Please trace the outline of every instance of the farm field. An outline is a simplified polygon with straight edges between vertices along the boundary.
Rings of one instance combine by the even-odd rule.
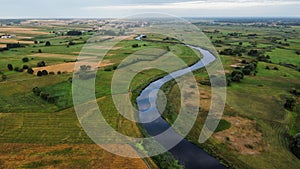
[[[95,94],[99,108],[108,124],[117,131],[130,137],[146,137],[147,133],[140,124],[131,121],[122,116],[115,107],[112,98],[111,85],[113,76],[119,66],[128,66],[140,63],[148,63],[146,71],[139,72],[131,81],[129,94],[133,105],[143,89],[152,82],[166,75],[164,71],[152,68],[155,63],[162,63],[168,65],[176,65],[167,58],[173,57],[169,52],[177,56],[188,66],[200,61],[199,54],[187,46],[182,45],[180,41],[160,34],[149,33],[141,42],[135,39],[138,34],[128,35],[112,21],[103,28],[95,26],[106,22],[95,20],[73,20],[27,20],[15,25],[0,26],[0,35],[15,35],[11,38],[0,38],[0,168],[134,168],[183,168],[182,164],[169,153],[149,158],[131,159],[114,155],[96,145],[86,133],[79,122],[73,107],[72,88],[73,79],[78,77],[81,81],[92,81],[90,74],[93,69],[97,70],[95,81]],[[219,160],[228,168],[252,168],[271,169],[288,168],[295,169],[300,167],[300,161],[291,150],[291,146],[297,133],[300,133],[300,100],[299,96],[300,86],[300,27],[292,25],[255,25],[235,24],[224,22],[211,25],[209,21],[203,23],[194,18],[190,20],[205,34],[218,53],[223,64],[227,82],[227,97],[225,111],[217,130],[207,142],[202,144],[198,143],[199,136],[211,104],[211,88],[207,71],[203,69],[194,72],[200,94],[200,107],[196,123],[186,138]],[[168,100],[166,109],[162,114],[165,120],[171,124],[176,120],[180,107],[180,87],[172,80],[162,88]],[[128,152],[135,153],[142,144],[136,142],[136,146],[124,145],[109,145],[117,149],[124,146]],[[109,43],[118,40],[112,49],[102,45],[90,47],[90,43]],[[95,63],[100,55],[105,55],[101,63]],[[125,29],[133,33],[134,26]],[[76,62],[82,66],[74,70]],[[172,72],[186,67],[172,68]],[[139,31],[145,28],[136,26]],[[129,56],[135,56],[123,62]],[[196,86],[191,86],[191,90],[195,90]],[[94,34],[100,34],[95,39]],[[291,104],[286,104],[292,99]],[[136,116],[133,111],[131,116]]]

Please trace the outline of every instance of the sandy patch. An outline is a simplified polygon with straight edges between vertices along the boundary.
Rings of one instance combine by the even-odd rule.
[[[47,70],[48,72],[52,72],[57,73],[58,71],[71,73],[74,72],[76,62],[68,62],[70,63],[65,63],[54,65],[43,67],[37,68],[33,68],[33,69],[36,75],[38,71]],[[93,62],[83,61],[77,62],[81,65],[90,65],[92,67],[104,67],[109,66],[114,64],[107,60],[104,60],[106,61],[102,61],[100,64]]]
[[[116,47],[106,46],[94,45],[90,45],[92,46],[88,46],[86,47],[87,51],[89,49],[94,49],[109,50],[115,50],[122,49],[122,47]]]
[[[59,54],[42,53],[41,53],[36,53],[38,54],[30,55],[30,57],[34,57],[47,58],[53,58],[68,59],[73,59],[75,60],[78,56],[73,55]]]
[[[213,137],[219,141],[227,145],[232,149],[239,153],[244,154],[259,154],[262,150],[263,152],[263,138],[262,134],[258,130],[257,132],[256,125],[257,127],[256,121],[243,118],[239,117],[224,117],[224,119],[231,123],[231,128],[227,130],[219,132],[214,134]]]
[[[28,44],[34,44],[34,41],[24,41],[16,39],[4,39],[0,38],[0,43],[13,43]]]
[[[13,27],[0,27],[0,32],[14,34],[25,34],[40,35],[45,35],[50,33],[47,32],[43,32],[38,29],[34,28],[29,28]]]
[[[0,44],[0,48],[6,48],[6,44]]]

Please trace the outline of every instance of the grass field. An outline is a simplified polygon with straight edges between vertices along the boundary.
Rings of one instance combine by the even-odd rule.
[[[0,83],[0,168],[84,168],[100,168],[104,166],[108,168],[149,168],[159,168],[161,156],[151,159],[127,159],[113,155],[95,145],[80,126],[72,103],[72,67],[80,52],[93,33],[86,32],[80,36],[68,36],[60,34],[71,29],[85,30],[91,27],[92,23],[88,23],[78,26],[66,21],[62,22],[45,21],[39,26],[24,26],[0,27],[0,33],[16,34],[16,38],[5,40],[0,40],[0,48],[5,47],[7,43],[25,43],[24,47],[0,52],[0,72],[7,76]],[[200,109],[196,123],[187,138],[232,168],[259,168],[263,169],[288,168],[295,169],[300,167],[300,161],[289,151],[289,141],[286,136],[293,136],[300,132],[300,101],[298,97],[295,111],[290,111],[284,108],[286,98],[292,96],[289,91],[293,88],[300,89],[300,72],[294,69],[279,65],[279,63],[291,64],[300,67],[300,59],[296,52],[300,50],[299,27],[282,27],[278,28],[235,25],[196,25],[206,32],[219,53],[228,48],[241,51],[241,55],[220,55],[227,75],[236,69],[232,65],[243,65],[242,61],[250,62],[258,57],[249,55],[249,50],[257,50],[263,55],[270,55],[270,62],[259,61],[255,75],[246,76],[240,83],[233,82],[227,91],[227,101],[224,116],[216,132],[210,140],[204,144],[198,144],[198,138],[211,104],[211,87],[199,84],[208,77],[207,72],[202,70],[194,72],[200,92]],[[167,37],[156,34],[149,34],[149,38],[142,41],[136,41],[133,36],[116,36],[100,35],[98,41],[106,41],[111,38],[119,39],[125,38],[107,53],[104,59],[105,65],[101,65],[97,73],[95,91],[99,107],[108,123],[119,132],[126,135],[136,137],[142,137],[146,134],[140,126],[119,114],[114,105],[111,95],[111,81],[115,72],[114,68],[130,55],[135,56],[125,61],[125,67],[138,63],[148,63],[144,71],[137,73],[130,85],[129,93],[133,103],[142,90],[151,82],[165,75],[164,71],[153,68],[155,63],[174,64],[163,57],[172,57],[166,52],[171,52],[190,66],[199,60],[194,50],[180,44],[175,40],[166,41],[162,39]],[[173,81],[164,86],[163,90],[168,98],[167,108],[163,115],[169,123],[175,122],[180,106],[180,97],[179,86]],[[37,96],[31,91],[35,87],[39,87],[43,92],[59,98],[56,103],[51,104]],[[34,68],[35,72],[32,76],[25,72],[10,71],[6,68],[8,64],[21,68],[25,65]],[[86,53],[80,53],[87,58],[101,54],[109,48],[105,46],[99,46]],[[36,77],[37,70],[55,71],[55,75]],[[48,67],[36,67],[39,61],[45,61]],[[23,57],[29,57],[29,62],[22,62]],[[127,147],[128,151],[134,151],[133,147]],[[52,45],[45,45],[48,40]],[[172,68],[172,72],[180,68]],[[51,23],[56,26],[46,26]],[[134,48],[135,43],[140,47]],[[23,24],[30,24],[29,20]],[[63,74],[56,74],[59,70]],[[190,86],[193,91],[195,86]],[[248,34],[256,34],[254,37]],[[114,27],[112,30],[119,31]]]

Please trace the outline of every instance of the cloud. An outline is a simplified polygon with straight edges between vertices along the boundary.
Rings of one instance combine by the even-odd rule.
[[[300,1],[296,1],[290,0],[286,1],[280,0],[226,0],[214,0],[206,1],[208,0],[204,0],[200,1],[189,1],[179,2],[167,3],[145,4],[141,4],[119,5],[97,6],[91,6],[82,8],[85,10],[99,10],[104,9],[125,10],[171,10],[179,10],[200,9],[210,9],[214,10],[231,9],[241,8],[260,7],[276,6],[291,5],[300,5]]]

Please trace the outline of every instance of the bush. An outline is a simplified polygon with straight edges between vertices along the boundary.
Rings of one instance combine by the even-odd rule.
[[[37,74],[37,76],[42,77],[40,76],[44,76],[43,75],[42,71],[38,71]]]
[[[247,68],[244,68],[242,71],[243,74],[246,75],[250,75],[251,74],[251,70]]]
[[[61,71],[58,71],[57,74],[60,75],[62,74]]]
[[[49,75],[55,75],[55,74],[52,70],[50,73],[49,71]]]
[[[291,148],[291,149],[295,156],[299,158],[300,160],[300,133],[298,134],[296,134],[292,143]]]
[[[32,74],[34,73],[34,70],[31,68],[30,67],[27,71],[27,73]]]
[[[42,50],[40,49],[39,48],[38,53],[42,53]]]
[[[43,70],[42,73],[42,75],[47,76],[49,74],[47,70]]]
[[[48,40],[45,45],[46,46],[51,46],[51,44]]]
[[[40,96],[41,92],[41,89],[37,87],[36,87],[32,89],[33,93],[37,96]]]
[[[23,69],[29,69],[29,66],[27,65],[23,65]]]
[[[134,44],[133,43],[132,48],[138,48],[140,46],[138,44]]]
[[[12,71],[14,69],[12,64],[8,64],[8,66],[7,66],[9,71]]]
[[[239,71],[233,71],[231,75],[231,80],[234,82],[240,82],[244,77],[244,76],[243,72]]]
[[[49,94],[41,92],[40,96],[42,99],[47,101],[49,96],[51,96]]]
[[[46,63],[43,61],[39,62],[37,64],[38,67],[42,67],[46,66]]]
[[[284,104],[284,108],[288,110],[293,111],[295,110],[296,103],[296,99],[292,97],[286,99],[286,103]]]
[[[29,62],[29,58],[25,57],[21,60],[25,63],[25,62]]]
[[[71,36],[78,36],[82,35],[82,32],[80,31],[73,30],[66,33],[68,34],[66,35]]]
[[[231,123],[223,119],[221,119],[218,126],[215,131],[216,132],[218,132],[226,130],[230,128],[231,127]]]
[[[14,70],[14,71],[19,72],[20,68],[19,67],[15,67]]]

